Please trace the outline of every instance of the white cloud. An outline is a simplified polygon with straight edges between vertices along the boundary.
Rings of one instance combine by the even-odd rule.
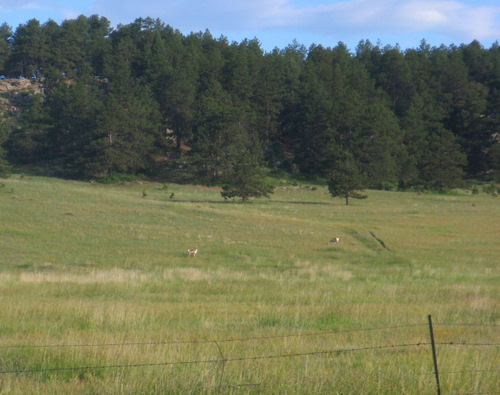
[[[430,33],[466,39],[500,37],[500,7],[468,4],[462,1],[442,0],[356,0],[313,7],[307,7],[295,10],[299,17],[292,19],[288,27],[294,28],[308,29],[325,34],[353,33],[362,34],[396,34],[406,32],[418,33],[424,35]]]
[[[463,2],[446,0],[434,1],[425,0],[427,1],[400,1],[394,10],[394,19],[391,21],[393,26],[400,26],[412,31],[425,33],[427,32],[440,33],[444,35],[457,36],[467,39],[474,38],[492,38],[496,36],[500,36],[500,25],[499,21],[500,13],[500,7],[485,6],[477,5],[469,5]]]
[[[15,4],[14,5],[12,1],[5,0],[1,0],[0,3],[0,12],[10,12],[18,10],[36,10],[41,8],[41,6],[36,2],[17,3]]]
[[[191,30],[196,31],[208,29],[226,32],[273,30],[294,30],[306,33],[322,34],[328,36],[343,34],[348,34],[361,36],[367,34],[396,34],[402,31],[407,31],[425,36],[429,33],[435,33],[452,38],[457,36],[464,39],[500,37],[500,6],[484,6],[477,2],[468,3],[463,0],[358,0],[342,1],[326,0],[318,5],[308,5],[308,1],[274,0],[172,0],[141,3],[139,8],[136,0],[95,0],[94,5],[95,13],[105,16],[114,23],[129,23],[139,17],[157,17],[166,23],[182,30]]]
[[[28,0],[24,1],[0,0],[0,16],[13,16],[13,20],[36,18],[43,22],[50,18],[60,22],[64,19],[72,19],[81,14],[90,15],[97,14],[110,20],[113,26],[130,23],[140,17],[158,18],[185,33],[208,29],[216,35],[222,34],[235,38],[266,37],[270,43],[279,36],[291,42],[292,38],[312,40],[317,43],[329,43],[334,44],[338,41],[351,41],[363,39],[388,39],[391,43],[408,41],[408,37],[418,42],[423,38],[458,43],[475,39],[492,42],[500,38],[500,2],[496,0],[211,0],[161,0],[137,2],[137,0]]]

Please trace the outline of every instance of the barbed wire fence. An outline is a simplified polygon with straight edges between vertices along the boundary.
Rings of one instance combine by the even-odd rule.
[[[434,327],[489,328],[498,329],[500,325],[492,324],[458,323],[443,323],[433,324],[430,314],[427,323],[330,331],[297,333],[278,335],[230,338],[214,340],[207,339],[136,342],[99,343],[81,344],[0,344],[0,354],[2,350],[29,349],[109,348],[114,347],[145,346],[178,345],[215,345],[218,354],[218,358],[199,359],[145,363],[108,364],[71,367],[55,367],[27,369],[20,368],[14,369],[3,369],[0,364],[0,377],[8,375],[23,375],[54,372],[93,371],[111,369],[126,369],[208,364],[220,365],[220,373],[217,386],[198,388],[198,389],[219,392],[225,389],[238,388],[267,387],[274,383],[252,383],[224,384],[226,366],[230,363],[241,363],[251,361],[276,360],[317,356],[335,356],[363,351],[402,350],[411,348],[430,347],[434,369],[430,371],[423,372],[419,375],[434,376],[436,384],[436,394],[441,395],[440,375],[471,374],[483,374],[487,373],[493,376],[500,374],[500,366],[492,360],[492,367],[487,369],[453,370],[442,370],[438,359],[437,348],[456,347],[498,348],[500,344],[500,336],[495,337],[493,342],[469,342],[462,339],[458,341],[436,341],[434,334]],[[406,328],[428,328],[429,334],[429,340],[416,342],[324,349],[306,352],[298,352],[272,353],[249,356],[230,357],[225,354],[221,346],[225,343],[246,342],[252,341],[267,342],[279,339],[301,338],[369,332],[392,331]],[[399,374],[382,374],[378,371],[377,375],[389,379],[398,379],[409,375]],[[464,392],[460,394],[500,394],[500,382],[494,392]]]

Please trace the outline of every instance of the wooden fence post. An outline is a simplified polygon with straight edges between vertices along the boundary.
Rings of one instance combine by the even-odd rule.
[[[432,350],[433,361],[434,365],[434,369],[437,387],[437,395],[441,395],[440,383],[439,378],[438,366],[436,352],[434,337],[433,330],[432,320],[431,315],[428,315],[428,319],[430,335]]]
[[[226,359],[217,341],[214,341],[214,342],[217,347],[219,353],[221,357],[222,367],[222,369],[220,377],[219,385],[217,393],[220,394],[222,390],[222,385],[225,371],[225,367]]]

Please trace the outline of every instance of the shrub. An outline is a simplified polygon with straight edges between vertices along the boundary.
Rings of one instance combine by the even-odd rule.
[[[113,174],[115,175],[108,176],[104,178],[98,180],[99,183],[106,184],[116,184],[124,182],[132,182],[136,180],[137,180],[137,176],[133,175],[123,175]]]
[[[393,182],[388,182],[382,181],[375,186],[375,189],[387,191],[394,191],[398,189],[398,187],[397,183]]]
[[[500,190],[500,188],[494,183],[490,183],[492,184],[486,185],[482,188],[484,192],[489,194],[492,196],[496,196],[499,194]]]

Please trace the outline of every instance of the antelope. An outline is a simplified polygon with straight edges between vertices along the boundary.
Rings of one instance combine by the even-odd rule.
[[[198,247],[195,248],[197,249],[192,250],[194,249],[188,249],[187,254],[188,252],[188,257],[191,256],[195,257],[198,251]]]
[[[332,238],[329,243],[335,243],[340,241],[340,238],[336,237],[334,238]]]

